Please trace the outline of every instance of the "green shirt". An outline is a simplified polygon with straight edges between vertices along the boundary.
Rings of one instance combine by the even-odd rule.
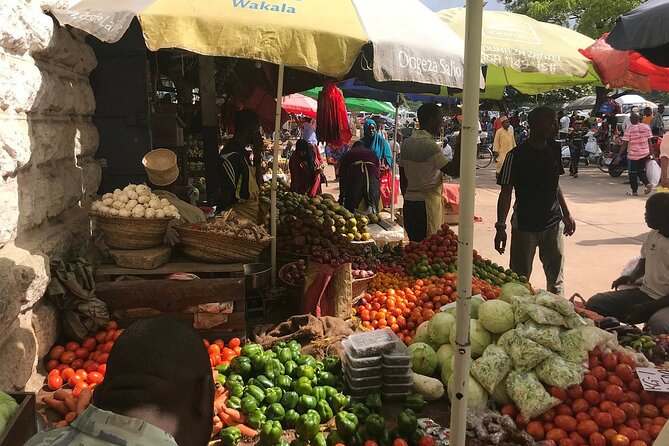
[[[174,438],[164,431],[142,420],[124,416],[100,409],[91,404],[69,427],[48,429],[37,434],[28,441],[25,446],[105,446],[109,445],[128,446],[178,446]]]

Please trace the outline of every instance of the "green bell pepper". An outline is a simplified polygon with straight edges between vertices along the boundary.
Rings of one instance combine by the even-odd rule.
[[[280,402],[285,409],[294,409],[297,405],[299,401],[299,396],[296,392],[292,391],[286,391],[283,395]]]
[[[341,361],[339,357],[334,355],[330,355],[323,359],[324,371],[337,375],[341,373],[342,369],[342,365]]]
[[[323,362],[319,361],[315,361],[314,363],[310,364],[314,369],[317,375],[321,372],[324,371],[324,366]]]
[[[276,354],[278,355],[278,354],[282,348],[276,344],[270,349],[270,350]]]
[[[228,401],[226,402],[226,406],[231,409],[240,410],[242,406],[241,400],[242,399],[236,396],[231,396],[233,397],[229,397]]]
[[[234,373],[233,373],[229,375],[228,376],[226,380],[226,385],[225,385],[228,390],[231,386],[235,384],[239,384],[244,385],[244,380],[242,376],[238,374]]]
[[[277,354],[273,351],[269,350],[264,353],[267,357],[269,359],[277,358]]]
[[[303,413],[310,409],[316,409],[318,400],[314,397],[310,395],[301,395],[296,409],[298,412]]]
[[[281,399],[283,395],[283,392],[281,388],[277,387],[273,387],[266,390],[265,394],[265,398],[264,400],[266,404],[270,405],[276,403],[278,403]]]
[[[277,359],[280,361],[285,364],[287,362],[292,360],[293,354],[292,350],[290,348],[286,347],[285,347],[276,352],[277,354]]]
[[[290,444],[290,446],[309,446],[308,441],[304,440],[300,438],[295,438]]]
[[[274,385],[272,381],[267,377],[263,375],[258,375],[255,379],[258,386],[262,388],[264,390],[274,387]]]
[[[397,424],[398,432],[404,436],[412,434],[416,430],[418,425],[416,417],[414,412],[410,409],[406,409],[399,414]]]
[[[287,347],[287,343],[283,341],[280,341],[275,344],[276,347],[283,348]]]
[[[237,446],[241,439],[241,433],[238,427],[227,427],[220,432],[220,437],[222,446]]]
[[[290,446],[290,443],[287,442],[289,441],[282,439],[280,439],[276,446]]]
[[[297,422],[295,429],[298,435],[301,439],[309,441],[315,438],[319,432],[320,424],[320,420],[318,414],[314,412],[309,412],[300,416]]]
[[[345,411],[340,411],[335,417],[335,421],[336,427],[339,433],[342,437],[346,439],[350,439],[354,435],[358,429],[359,422],[357,417],[353,414]]]
[[[249,414],[247,419],[247,423],[251,428],[257,429],[261,427],[265,423],[266,419],[265,415],[261,409],[257,409]]]
[[[426,402],[421,394],[415,393],[411,393],[413,394],[408,395],[405,401],[405,405],[407,409],[411,409],[415,412],[419,412],[426,406]]]
[[[260,354],[251,358],[252,372],[252,373],[257,374],[263,373],[264,371],[265,365],[266,363],[269,359],[269,357],[264,354]]]
[[[393,435],[388,429],[384,429],[383,433],[378,437],[378,442],[379,446],[392,446],[392,444],[394,440],[395,439]]]
[[[330,404],[335,414],[336,414],[345,409],[349,406],[350,402],[350,397],[345,395],[341,393],[338,393],[332,397]]]
[[[313,391],[312,385],[309,379],[305,377],[301,377],[296,381],[294,381],[294,390],[300,395],[311,395]]]
[[[288,361],[284,364],[285,370],[285,374],[290,376],[294,378],[297,378],[296,373],[298,366],[296,362],[292,360],[289,361]]]
[[[348,446],[363,446],[366,440],[365,435],[364,437],[363,432],[358,431],[353,435],[348,443],[345,444]]]
[[[385,428],[385,422],[384,418],[377,414],[372,413],[366,418],[365,423],[366,431],[371,435],[377,439],[383,432]]]
[[[251,386],[247,386],[246,393],[255,399],[258,403],[262,403],[265,398],[265,393],[260,387],[253,385],[249,385]]]
[[[322,432],[319,432],[310,443],[311,446],[327,446],[326,438]]]
[[[285,415],[285,410],[281,404],[277,403],[274,403],[269,405],[266,411],[266,417],[270,420],[276,420],[280,421],[284,419]]]
[[[251,396],[245,396],[241,401],[241,409],[243,413],[249,414],[255,411],[258,407],[258,402]]]
[[[291,349],[293,353],[293,357],[295,358],[295,354],[300,355],[301,355],[301,351],[302,347],[296,340],[292,340],[288,342],[286,346]]]
[[[285,375],[280,375],[275,379],[276,385],[284,390],[290,390],[293,379],[289,376]]]
[[[227,364],[221,364],[216,366],[215,369],[221,374],[226,374],[230,373],[230,365],[226,363]]]
[[[327,401],[323,400],[319,400],[316,407],[316,411],[318,412],[321,419],[325,422],[331,419],[334,415],[332,410]]]
[[[246,343],[242,348],[242,355],[250,358],[263,354],[263,349],[261,345],[260,344],[252,343]]]
[[[260,431],[260,436],[259,440],[260,444],[267,446],[271,446],[277,444],[281,438],[283,433],[283,429],[280,422],[275,420],[270,420],[265,422]]]
[[[342,437],[337,430],[332,430],[328,435],[326,440],[327,446],[334,446],[338,444],[345,444],[346,442]]]
[[[318,387],[313,387],[312,395],[319,401],[324,400],[326,400],[327,395],[326,391],[324,387],[316,386]]]
[[[426,435],[425,431],[421,429],[416,429],[411,435],[408,439],[408,442],[410,446],[418,446],[420,443],[421,438]]]
[[[361,420],[366,420],[366,419],[371,413],[370,411],[364,404],[360,403],[354,403],[351,407],[349,411],[354,414],[355,414],[358,419]]]
[[[252,367],[250,358],[245,357],[241,356],[238,356],[231,359],[230,366],[231,371],[242,376],[249,376],[251,372]]]
[[[216,379],[219,384],[223,386],[225,386],[227,379],[226,375],[222,374],[219,374]]]
[[[321,421],[320,416],[317,411],[313,409],[310,409],[305,413],[310,414],[317,419],[319,424],[321,423]]]
[[[284,426],[288,429],[293,428],[295,427],[300,415],[298,412],[293,409],[290,409],[285,412],[285,415],[283,421]]]
[[[319,373],[317,378],[318,380],[318,384],[322,386],[334,386],[336,383],[336,379],[335,375],[329,372],[325,371]]]
[[[274,380],[279,376],[285,374],[285,368],[283,364],[279,360],[275,358],[271,358],[266,362],[264,370],[265,374],[270,380]]]
[[[329,403],[330,401],[338,392],[334,387],[330,386],[323,386],[326,392],[326,399],[327,399]]]
[[[296,362],[299,365],[311,365],[317,361],[310,355],[300,355]]]
[[[230,388],[229,386],[229,396],[232,397],[236,397],[240,398],[243,397],[244,393],[244,387],[243,385],[238,383],[234,383]]]
[[[297,376],[300,377],[305,377],[309,379],[310,380],[314,378],[315,377],[315,373],[314,368],[308,365],[300,365],[297,370]]]
[[[371,393],[373,394],[368,395],[365,402],[366,406],[373,412],[378,413],[382,407],[382,403],[380,394],[376,393]]]

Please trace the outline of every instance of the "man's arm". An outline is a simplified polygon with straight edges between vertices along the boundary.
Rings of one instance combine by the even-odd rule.
[[[507,239],[506,222],[511,205],[513,186],[508,184],[501,186],[501,191],[498,198],[497,207],[497,222],[495,223],[496,233],[494,241],[495,250],[502,254],[505,252]]]
[[[661,174],[660,185],[665,188],[669,187],[669,157],[663,156],[660,158]]]
[[[460,177],[460,166],[461,150],[460,137],[457,142],[452,149],[453,153],[453,157],[451,161],[446,164],[445,166],[440,169],[442,173],[444,173],[452,177]]]
[[[644,276],[645,272],[645,266],[646,260],[645,258],[641,258],[632,272],[628,275],[624,275],[615,280],[612,284],[612,289],[616,289],[623,285],[630,285],[635,283]]]
[[[400,181],[400,186],[401,192],[403,196],[406,195],[406,191],[408,186],[408,181],[403,167],[401,166],[399,167]]]
[[[566,201],[559,185],[558,184],[557,195],[558,201],[562,210],[563,216],[563,222],[565,226],[564,231],[564,236],[569,236],[573,235],[576,229],[576,223],[574,219],[571,215],[567,205]]]

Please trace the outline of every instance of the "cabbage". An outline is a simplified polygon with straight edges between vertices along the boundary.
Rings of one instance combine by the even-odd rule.
[[[437,370],[441,370],[443,366],[454,354],[454,347],[449,344],[444,344],[436,351],[438,364]]]
[[[431,342],[440,346],[448,343],[451,326],[455,326],[455,318],[451,315],[447,313],[437,313],[430,319],[427,329]]]
[[[18,403],[10,396],[4,392],[0,391],[0,435],[3,432],[7,424],[19,407]]]
[[[509,303],[499,300],[490,300],[483,303],[479,308],[479,321],[487,331],[498,334],[503,333],[515,327],[515,322],[513,308]]]
[[[481,356],[488,345],[492,343],[491,335],[482,325],[478,320],[472,319],[470,322],[470,333],[471,355],[474,358]],[[450,338],[451,344],[455,346],[456,336],[456,326],[455,324],[451,327]]]
[[[473,319],[478,319],[479,317],[479,311],[480,305],[485,301],[478,295],[476,296],[472,296],[471,301],[471,309],[470,311],[472,320]]]
[[[487,405],[488,395],[481,385],[479,384],[469,374],[467,397],[468,395],[468,403],[467,405],[469,409],[485,407]],[[453,402],[454,382],[454,373],[448,381],[447,390],[450,402]]]
[[[415,335],[413,339],[413,343],[426,343],[430,342],[430,338],[428,332],[428,327],[429,321],[425,321],[419,325],[416,331]]]
[[[451,377],[453,373],[454,366],[455,356],[453,355],[441,364],[441,380],[445,387],[448,383],[448,382]]]
[[[499,298],[508,302],[509,297],[524,296],[529,296],[533,293],[524,285],[520,283],[514,282],[510,282],[503,285],[502,284]]]
[[[437,366],[437,357],[436,353],[432,347],[425,343],[412,343],[409,347],[412,354],[411,367],[413,372],[420,374],[430,376],[433,374]]]

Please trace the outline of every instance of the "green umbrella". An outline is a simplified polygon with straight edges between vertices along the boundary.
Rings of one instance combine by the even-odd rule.
[[[359,111],[382,114],[389,114],[394,116],[395,112],[395,107],[389,102],[363,98],[355,98],[348,97],[344,100],[348,111]],[[306,96],[316,99],[322,88],[318,87],[300,93]]]

